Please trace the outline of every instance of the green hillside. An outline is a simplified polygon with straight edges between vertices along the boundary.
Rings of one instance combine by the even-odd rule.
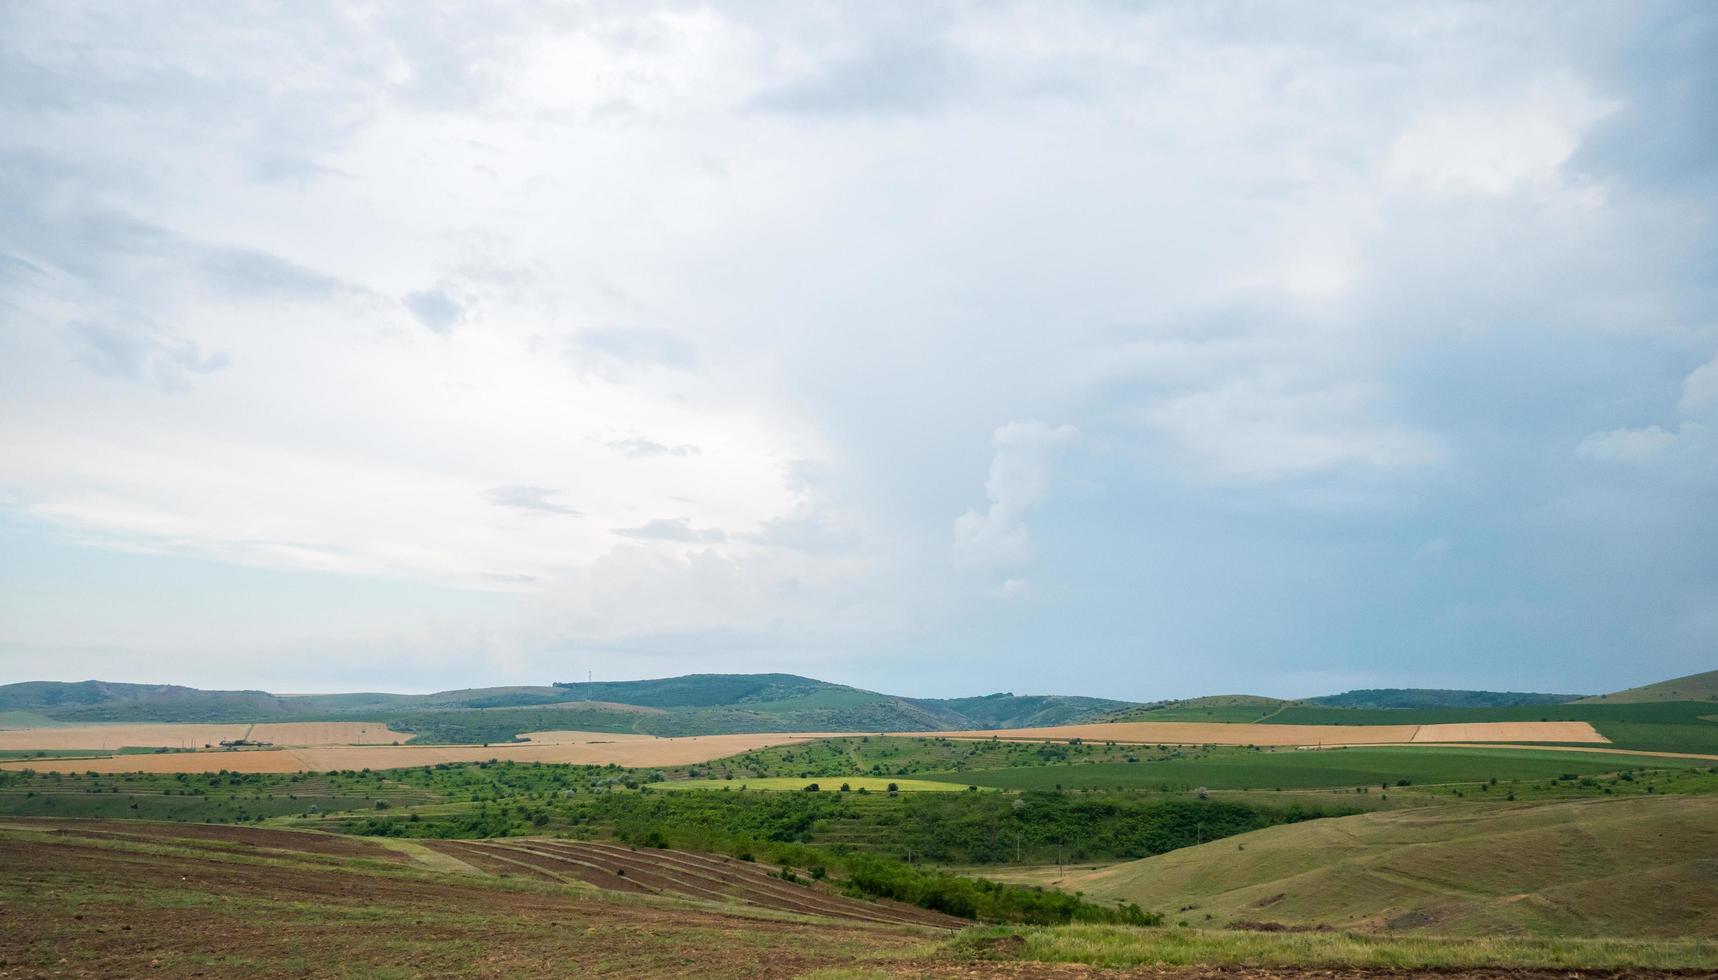
[[[1353,929],[1413,930],[1449,935],[1629,936],[1644,937],[1708,936],[1718,932],[1718,797],[1685,795],[1540,804],[1464,804],[1379,812],[1277,827],[1067,878],[1060,885],[1102,899],[1131,901],[1147,908],[1185,908],[1183,916],[1217,925],[1260,922]]]
[[[1364,689],[1306,699],[1306,703],[1335,707],[1404,709],[1425,708],[1477,708],[1561,704],[1579,700],[1581,695],[1439,689]]]
[[[1252,695],[1218,695],[1189,699],[1166,701],[1143,705],[1129,705],[1111,709],[1096,720],[1105,722],[1185,722],[1250,723],[1259,721],[1283,707],[1287,702],[1272,698]]]
[[[1625,703],[1679,701],[1695,701],[1718,702],[1718,669],[1584,699],[1581,703]]]
[[[1129,703],[1095,698],[1001,694],[948,700],[905,698],[788,674],[719,675],[700,674],[661,679],[465,689],[424,695],[373,693],[277,695],[261,691],[210,691],[170,685],[34,682],[0,686],[0,713],[61,723],[322,721],[359,718],[389,723],[396,730],[413,732],[415,742],[504,743],[527,731],[571,729],[679,736],[743,732],[802,731],[923,731],[1051,725],[1088,721]]]

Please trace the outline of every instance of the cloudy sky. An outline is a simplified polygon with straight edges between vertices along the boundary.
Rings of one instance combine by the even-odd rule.
[[[0,680],[105,678],[283,690],[405,689],[780,669],[907,694],[1083,693],[1142,699],[1233,691],[1296,696],[1371,685],[1596,691],[1718,667],[1718,6],[1704,3],[954,4],[91,4],[0,4]]]

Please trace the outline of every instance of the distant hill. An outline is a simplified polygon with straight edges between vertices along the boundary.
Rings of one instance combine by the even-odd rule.
[[[1106,722],[1187,722],[1250,723],[1259,721],[1278,711],[1291,702],[1263,696],[1230,694],[1125,706],[1108,711],[1099,720]]]
[[[1305,699],[1302,703],[1334,707],[1363,708],[1400,708],[1407,709],[1449,707],[1453,708],[1564,704],[1581,700],[1581,695],[1437,689],[1365,689]]]
[[[1134,901],[1147,908],[1196,908],[1214,924],[1376,931],[1418,931],[1437,934],[1669,937],[1713,935],[1718,929],[1718,880],[1711,855],[1718,854],[1718,796],[1666,796],[1584,800],[1533,806],[1467,803],[1381,812],[1279,826],[1098,870],[1068,873],[1056,885],[1096,899]]]
[[[1629,703],[1675,701],[1718,701],[1718,669],[1602,695],[1585,698],[1579,703]]]
[[[950,725],[980,729],[1052,726],[1090,721],[1107,712],[1133,706],[1126,702],[1079,696],[1039,695],[1018,696],[1008,692],[977,697],[948,699],[913,699],[908,702],[944,715]]]
[[[416,733],[413,742],[506,742],[525,732],[554,729],[626,732],[673,736],[755,731],[924,731],[1063,724],[1088,720],[1129,703],[1095,698],[1001,694],[959,699],[915,699],[879,693],[790,674],[696,675],[638,681],[564,682],[551,685],[468,689],[424,695],[365,693],[277,695],[261,691],[211,691],[178,686],[77,682],[31,682],[0,686],[0,712],[62,723],[127,722],[233,722],[362,719],[388,722],[394,729]]]

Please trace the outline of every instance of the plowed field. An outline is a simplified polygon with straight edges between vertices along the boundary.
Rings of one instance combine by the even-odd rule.
[[[490,873],[565,882],[575,880],[611,890],[655,894],[716,901],[734,901],[787,912],[871,922],[956,928],[972,925],[970,921],[911,906],[850,899],[806,880],[787,882],[765,867],[728,857],[665,849],[635,848],[615,843],[537,838],[510,838],[478,841],[426,840],[425,845]]]

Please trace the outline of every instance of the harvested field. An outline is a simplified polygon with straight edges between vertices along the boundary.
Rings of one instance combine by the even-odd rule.
[[[411,737],[410,733],[393,731],[383,722],[311,722],[259,723],[251,728],[250,740],[268,742],[278,746],[323,746],[368,745],[403,743]]]
[[[728,857],[667,849],[635,848],[616,843],[538,838],[511,838],[475,841],[425,840],[424,845],[494,874],[527,877],[563,882],[576,880],[610,890],[665,895],[719,902],[734,901],[786,912],[889,924],[918,925],[956,929],[971,925],[970,921],[913,906],[852,899],[804,879],[791,883],[776,876],[770,868]]]
[[[1547,721],[1543,722],[1504,722],[1437,724],[1420,725],[1413,738],[1413,742],[1554,742],[1604,744],[1609,741],[1597,732],[1590,723],[1582,721]]]
[[[45,831],[59,835],[97,839],[146,841],[190,840],[215,843],[257,851],[269,850],[396,862],[409,860],[402,853],[370,839],[310,831],[299,831],[211,824],[170,823],[135,820],[113,820],[47,819],[15,817],[0,819],[0,827]]]
[[[1586,722],[1507,722],[1440,725],[1290,725],[1230,723],[1131,722],[1084,724],[1037,728],[911,733],[919,737],[1017,740],[1072,740],[1147,744],[1295,746],[1343,746],[1405,744],[1417,742],[1574,742],[1602,744],[1609,742]]]
[[[125,747],[192,749],[218,745],[221,741],[245,738],[286,746],[330,746],[405,741],[410,735],[391,731],[381,722],[292,722],[255,724],[110,724],[0,730],[0,750],[79,750],[114,751]]]
[[[703,762],[755,749],[832,737],[824,733],[767,733],[668,738],[621,736],[581,742],[547,743],[514,743],[485,746],[455,745],[337,746],[266,750],[177,753],[68,760],[39,759],[0,763],[0,768],[99,772],[197,773],[221,770],[270,773],[369,769],[376,770],[492,760],[579,764],[615,764],[628,767],[679,765]]]
[[[876,956],[897,958],[934,955],[940,936],[927,930],[859,921],[805,920],[737,902],[725,909],[645,896],[603,896],[587,888],[484,878],[334,859],[317,852],[238,854],[168,830],[148,843],[0,828],[0,976],[175,976],[268,977],[339,976],[678,976],[787,978]],[[177,853],[155,852],[160,844],[176,845]],[[116,821],[93,829],[127,829]]]

